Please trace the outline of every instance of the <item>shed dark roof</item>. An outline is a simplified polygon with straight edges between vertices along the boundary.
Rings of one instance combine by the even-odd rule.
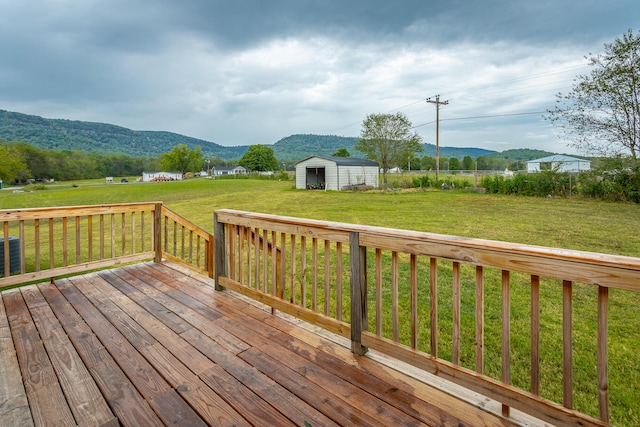
[[[373,166],[377,167],[380,165],[376,162],[371,160],[359,158],[346,157],[328,156],[311,156],[301,161],[296,163],[296,165],[312,158],[317,158],[326,160],[334,162],[338,165],[343,166]]]

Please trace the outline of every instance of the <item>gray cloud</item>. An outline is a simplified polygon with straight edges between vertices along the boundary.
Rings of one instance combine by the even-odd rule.
[[[239,0],[234,2],[153,0],[143,1],[0,0],[0,108],[48,117],[108,122],[136,129],[169,130],[227,145],[271,143],[292,133],[330,133],[357,137],[365,114],[400,110],[407,114],[427,142],[433,142],[434,108],[423,100],[438,93],[451,102],[442,112],[441,143],[452,146],[476,146],[499,150],[526,146],[567,152],[567,146],[557,140],[551,127],[536,115],[508,116],[515,113],[540,111],[553,106],[555,92],[569,90],[573,76],[588,71],[583,55],[600,50],[629,28],[640,28],[637,7],[632,0],[574,2],[567,0],[543,1],[460,1],[438,2],[419,0],[385,1]]]

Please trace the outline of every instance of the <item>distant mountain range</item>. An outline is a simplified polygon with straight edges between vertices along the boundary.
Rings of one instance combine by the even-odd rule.
[[[24,142],[43,150],[68,151],[76,151],[105,154],[123,154],[136,157],[155,157],[172,149],[179,144],[183,144],[192,149],[199,145],[202,149],[205,157],[218,157],[226,161],[242,158],[249,146],[224,146],[208,141],[164,131],[137,131],[110,124],[59,119],[48,119],[37,116],[0,110],[0,141],[9,142]],[[327,135],[298,134],[286,137],[271,145],[278,160],[288,162],[301,160],[314,155],[331,155],[341,148],[346,148],[354,158],[364,156],[354,148],[358,138]],[[462,158],[466,156],[476,157],[481,156],[502,157],[499,152],[477,148],[440,147],[440,156]],[[509,150],[511,158],[515,160],[528,160],[553,154],[538,150]],[[422,156],[435,156],[435,144],[423,144],[424,150]],[[513,158],[523,156],[527,158]]]

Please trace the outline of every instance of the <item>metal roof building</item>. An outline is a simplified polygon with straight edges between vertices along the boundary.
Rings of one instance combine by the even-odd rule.
[[[581,159],[565,155],[553,155],[544,158],[533,160],[527,162],[527,170],[529,173],[544,170],[555,170],[559,172],[578,172],[590,170],[590,166],[591,162],[589,160]]]
[[[374,161],[359,158],[343,157],[319,156],[313,156],[296,163],[296,188],[303,189],[341,190],[346,188],[363,185],[374,187],[378,187],[379,179],[379,164]]]

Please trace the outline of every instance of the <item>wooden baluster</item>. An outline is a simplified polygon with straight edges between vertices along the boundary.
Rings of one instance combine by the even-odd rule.
[[[145,212],[141,210],[140,217],[141,237],[141,252],[145,252],[145,246],[146,248],[145,241],[146,236],[145,223]]]
[[[181,247],[180,258],[181,260],[185,260],[185,233],[185,229],[184,225],[181,224]]]
[[[123,211],[123,213],[121,213],[121,254],[123,257],[126,253],[126,215]]]
[[[316,237],[313,237],[312,240],[312,311],[317,312],[318,308],[317,304],[318,300],[317,296],[318,286],[318,241]]]
[[[4,265],[4,277],[9,277],[11,273],[10,266],[10,256],[11,256],[10,252],[9,231],[9,222],[4,220],[3,225],[3,243]]]
[[[453,329],[452,338],[453,342],[452,355],[452,363],[459,366],[460,360],[460,330],[461,298],[460,269],[460,262],[453,262],[452,270],[453,292]]]
[[[231,224],[226,227],[227,231],[228,251],[229,251],[228,262],[228,267],[227,274],[230,279],[235,280],[236,278],[236,260],[235,262],[237,241],[236,236],[236,226]]]
[[[301,236],[300,241],[300,256],[301,262],[300,287],[300,291],[301,305],[306,308],[306,302],[307,298],[306,293],[306,282],[307,266],[306,243],[306,236]]]
[[[296,267],[296,235],[290,235],[290,246],[291,260],[290,271],[290,289],[289,302],[293,304],[295,301],[295,289]]]
[[[111,258],[115,258],[115,214],[111,213],[111,231],[110,235],[111,241]]]
[[[62,221],[62,235],[63,257],[63,265],[64,267],[68,266],[68,218],[63,216]]]
[[[102,213],[99,218],[100,236],[100,260],[104,260],[105,256],[105,225],[104,216]]]
[[[238,253],[237,257],[238,269],[238,281],[242,283],[245,281],[245,271],[244,264],[245,266],[244,250],[245,240],[246,228],[242,226],[238,226],[237,231],[238,229],[238,243],[237,247]]]
[[[201,236],[198,234],[196,237],[196,266],[200,268],[202,267],[201,258],[201,247],[202,243],[201,240]],[[206,265],[204,265],[204,268],[206,268]]]
[[[510,368],[510,272],[506,270],[502,270],[502,378],[502,382],[505,384],[510,385],[511,381]],[[503,404],[502,407],[502,415],[508,417],[510,413],[510,406]]]
[[[325,297],[324,306],[324,314],[328,317],[330,310],[330,241],[326,240],[324,242],[324,299]]]
[[[189,234],[188,257],[188,261],[191,265],[193,262],[193,251],[194,253],[193,246],[193,230],[189,230]]]
[[[280,268],[280,276],[278,282],[277,296],[281,299],[284,299],[285,284],[286,276],[286,235],[284,232],[280,234],[281,242],[280,247],[281,245]]]
[[[343,300],[342,277],[342,242],[336,242],[336,319],[342,322],[342,308]]]
[[[88,260],[89,262],[93,261],[93,223],[92,218],[94,217],[90,214],[87,218],[87,229],[88,243],[87,241],[88,247]],[[64,234],[66,235],[66,231]]]
[[[131,212],[131,254],[136,254],[136,223],[135,212]]]
[[[477,373],[484,374],[484,281],[483,266],[476,266],[476,292],[475,296],[476,306],[476,344],[476,359],[475,368]]]
[[[417,262],[417,258],[415,254],[411,254],[410,259],[410,291],[411,319],[410,323],[411,331],[411,346],[415,351],[418,346],[418,332],[417,328],[418,320],[418,295]]]
[[[608,311],[609,291],[607,287],[598,286],[598,320],[597,343],[597,365],[598,387],[599,416],[601,420],[607,423],[610,423],[609,406],[608,362]]]
[[[430,311],[431,325],[430,348],[430,355],[436,358],[438,357],[438,308],[437,273],[437,258],[430,258]]]
[[[398,253],[394,250],[392,253],[392,296],[392,338],[394,342],[399,342],[399,332],[398,305]]]
[[[259,290],[260,288],[260,236],[259,229],[255,227],[254,234],[254,256],[255,260],[254,265],[255,263],[254,276],[254,285],[255,289]]]
[[[540,394],[540,281],[539,276],[533,275],[531,277],[531,342],[531,392],[538,397]]]
[[[76,242],[76,264],[80,264],[81,262],[81,242],[80,217],[76,215],[75,220],[75,232],[76,238],[75,236]]]
[[[375,262],[376,268],[375,272],[376,290],[376,336],[382,336],[382,251],[380,248],[376,248],[376,255]]]
[[[279,262],[278,258],[277,243],[277,236],[275,231],[272,231],[271,234],[272,249],[271,256],[272,259],[271,264],[271,293],[274,297],[276,294],[276,286],[278,279]]]
[[[169,218],[166,216],[164,216],[164,252],[169,252]]]
[[[563,340],[562,338],[563,350],[563,405],[569,409],[573,409],[573,398],[572,387],[573,381],[572,358],[572,282],[563,280],[563,303],[562,324]]]
[[[41,260],[40,255],[40,219],[34,219],[34,226],[35,260],[35,268],[36,272],[40,272],[40,264]],[[5,269],[5,274],[8,275],[9,270],[7,266]],[[8,239],[5,237],[5,244],[8,245]],[[4,264],[8,265],[7,257]],[[5,252],[6,254],[8,251],[8,246]]]
[[[55,264],[54,241],[54,219],[50,217],[48,221],[49,229],[49,269],[53,269],[55,268]]]
[[[263,273],[263,280],[262,289],[264,293],[268,293],[268,283],[269,263],[268,265],[269,258],[268,247],[269,249],[268,234],[267,229],[262,229],[262,251]]]
[[[19,223],[20,246],[20,261],[21,269],[20,274],[26,274],[25,258],[26,260],[25,245],[25,227],[24,220],[20,220]],[[6,251],[5,249],[5,253],[7,253]]]
[[[246,240],[247,252],[246,260],[247,268],[246,280],[244,283],[249,287],[253,287],[252,279],[253,277],[253,271],[254,265],[253,267],[252,250],[252,237],[253,231],[251,227],[245,227],[245,234],[246,238],[243,240]]]

